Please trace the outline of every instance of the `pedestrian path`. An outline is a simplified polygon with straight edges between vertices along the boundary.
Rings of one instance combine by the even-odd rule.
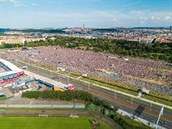
[[[122,116],[126,116],[130,118],[131,119],[132,119],[140,123],[142,123],[150,127],[155,128],[156,128],[157,125],[156,124],[151,122],[139,117],[135,116],[132,114],[120,109],[118,109],[117,112],[118,113],[122,115]],[[166,129],[166,128],[158,125],[158,129]]]

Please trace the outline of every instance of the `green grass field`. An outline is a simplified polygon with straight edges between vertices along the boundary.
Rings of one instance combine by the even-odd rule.
[[[92,118],[83,116],[78,118],[59,117],[0,117],[0,129],[92,129],[92,125],[90,124],[89,119],[93,119]],[[110,126],[103,122],[100,122],[100,126],[96,129],[112,129]]]

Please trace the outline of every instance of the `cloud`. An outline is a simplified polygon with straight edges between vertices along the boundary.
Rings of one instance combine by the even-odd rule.
[[[15,7],[19,7],[24,6],[26,5],[20,1],[12,0],[0,0],[0,3],[10,3],[14,5]]]
[[[94,22],[96,20],[94,19],[82,19],[81,22]]]
[[[172,21],[172,17],[168,16],[166,16],[165,19],[165,21]]]
[[[160,18],[155,16],[151,16],[151,20],[160,20]]]
[[[157,16],[153,16],[145,17],[146,16],[142,17],[141,15],[140,19],[143,20],[160,20],[161,18]]]
[[[30,5],[34,6],[38,6],[38,4],[37,3],[33,3]]]
[[[166,16],[170,13],[168,12],[151,12],[146,10],[144,11],[134,11],[134,10],[126,13],[117,11],[95,11],[86,13],[82,12],[69,12],[64,14],[64,13],[59,12],[51,13],[51,16],[49,13],[45,13],[41,12],[37,13],[34,12],[35,19],[40,18],[43,20],[42,18],[46,18],[44,20],[51,22],[52,21],[57,24],[62,22],[70,24],[69,23],[70,20],[71,22],[71,24],[87,24],[91,25],[108,26],[133,26],[138,25],[136,26],[143,25],[155,25],[155,22],[157,25],[161,25],[166,24],[164,20],[164,16]],[[169,19],[168,17],[165,19]]]
[[[147,26],[169,26],[170,22],[170,12],[160,11],[153,12],[148,10],[138,11],[134,11],[136,10],[126,12],[116,11],[112,11],[106,10],[102,11],[96,10],[98,11],[91,11],[83,12],[85,11],[71,12],[65,12],[65,13],[61,11],[55,12],[48,12],[44,11],[40,12],[29,12],[25,13],[21,12],[18,12],[17,15],[6,15],[3,21],[4,21],[4,25],[8,27],[10,26],[17,27],[67,27],[72,27],[81,26],[84,24],[88,27],[120,27]],[[15,19],[12,21],[7,19]]]
[[[140,24],[145,24],[145,21],[140,21]]]
[[[148,20],[150,18],[146,17],[142,17],[141,15],[140,19],[143,20]]]
[[[22,7],[27,6],[25,4],[20,2],[18,2],[14,3],[14,6],[17,7]]]
[[[112,18],[112,22],[113,21],[117,22],[118,21],[117,18]]]
[[[17,1],[13,0],[0,0],[0,3],[15,3]]]

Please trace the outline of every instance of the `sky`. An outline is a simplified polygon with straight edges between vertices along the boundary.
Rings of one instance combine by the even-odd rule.
[[[145,26],[154,27],[168,27],[172,25],[172,0],[0,0],[0,28],[52,28],[75,27],[82,27],[82,26],[94,28],[103,28],[124,27],[147,27]]]

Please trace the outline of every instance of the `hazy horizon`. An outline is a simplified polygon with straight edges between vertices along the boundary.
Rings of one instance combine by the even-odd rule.
[[[111,27],[113,28],[107,27],[88,27],[86,28],[93,29],[115,29],[122,28],[126,29],[124,28],[128,29],[126,28],[130,29],[131,28],[131,29],[136,28],[156,28],[154,29],[161,28],[170,29],[170,26],[153,26],[155,27],[146,26],[142,27],[144,26],[134,26],[136,27]],[[13,27],[15,28],[4,27],[0,28],[1,29],[9,29],[14,30],[12,29],[16,30],[14,29],[19,30],[23,30],[27,29],[25,30],[30,29],[46,29],[44,30],[49,29],[63,29],[68,28],[66,29],[70,28],[68,29],[77,28],[83,28],[83,26],[79,27],[75,26],[77,27],[53,27],[55,28],[51,27],[39,27],[41,28],[37,27],[34,27],[30,28],[32,27],[28,28],[17,28]]]

